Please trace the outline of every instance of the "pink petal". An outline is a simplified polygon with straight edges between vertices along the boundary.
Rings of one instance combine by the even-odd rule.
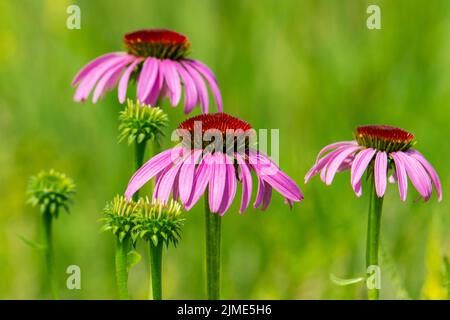
[[[262,202],[264,195],[265,191],[265,184],[262,178],[258,177],[258,184],[257,195],[254,204],[253,203],[254,208],[258,208]]]
[[[316,159],[316,164],[322,156],[323,155],[327,152],[333,149],[336,149],[345,146],[356,146],[358,142],[354,141],[344,141],[340,142],[337,142],[326,146],[321,150],[320,151]]]
[[[113,57],[104,62],[98,65],[89,72],[83,79],[79,85],[74,96],[74,100],[78,102],[86,100],[90,93],[93,88],[99,79],[109,70],[119,64],[128,59],[128,56],[116,56],[118,57]]]
[[[157,195],[157,200],[165,204],[168,202],[170,195],[171,192],[180,169],[183,163],[184,162],[180,161],[174,166],[170,167],[170,168],[161,178],[161,180],[159,184]]]
[[[239,154],[240,153],[235,153],[235,156],[237,160],[238,166],[239,166],[242,180],[242,198],[241,202],[240,211],[238,212],[242,213],[246,210],[249,204],[251,198],[252,190],[252,178],[250,170],[244,160]]]
[[[225,185],[226,173],[226,168],[224,160],[224,154],[220,153],[216,153],[211,156],[214,158],[212,163],[210,164],[211,168],[211,174],[209,184],[209,204],[211,212],[214,213],[218,212],[223,196]]]
[[[343,150],[347,148],[347,146],[343,146],[343,147],[336,148],[338,149],[332,151],[317,161],[315,165],[309,170],[305,177],[305,183],[308,183],[311,178],[321,171],[325,174],[327,165]]]
[[[352,165],[351,172],[351,182],[352,186],[356,193],[355,187],[356,185],[360,181],[363,175],[376,152],[376,150],[371,148],[369,148],[361,151],[356,155]]]
[[[165,168],[173,163],[175,157],[180,155],[182,148],[180,147],[175,147],[175,148],[164,151],[157,155],[152,158],[147,162],[139,169],[136,172],[132,177],[129,182],[127,188],[125,192],[125,196],[127,199],[131,199],[132,195],[138,190],[147,182],[157,174]]]
[[[149,95],[145,98],[143,102],[151,106],[156,106],[156,104],[161,95],[161,90],[163,86],[163,77],[162,72],[158,71],[153,87],[150,92]]]
[[[325,182],[328,186],[329,185],[331,184],[337,171],[344,160],[349,156],[360,148],[361,147],[355,146],[353,147],[345,147],[345,149],[338,154],[337,154],[333,160],[331,160],[327,167]]]
[[[300,201],[304,198],[299,188],[295,182],[288,176],[266,155],[261,152],[257,153],[249,152],[249,159],[258,176],[266,182],[284,196],[289,199],[295,201]],[[265,173],[265,167],[269,162],[276,170],[270,174]]]
[[[437,173],[433,167],[428,161],[419,151],[415,150],[408,150],[406,153],[420,162],[422,166],[423,166],[430,176],[435,187],[438,195],[438,201],[442,201],[442,186],[439,177]]]
[[[390,155],[394,161],[396,169],[396,174],[398,181],[398,186],[401,200],[406,202],[408,185],[406,170],[402,160],[401,161],[401,157],[398,156],[396,152],[391,152]]]
[[[224,158],[226,170],[226,185],[224,191],[224,195],[222,199],[222,202],[218,211],[220,215],[224,215],[231,205],[236,193],[236,177],[235,170],[233,162],[229,159],[227,155],[224,155]]]
[[[129,79],[136,66],[142,61],[142,58],[138,58],[132,63],[128,66],[121,78],[119,82],[118,89],[118,96],[120,104],[125,102],[127,89]]]
[[[266,182],[264,182],[265,186],[264,187],[264,193],[262,203],[262,210],[266,210],[268,206],[270,203],[272,195],[272,188],[270,184]],[[288,198],[285,199],[289,200],[285,203],[289,204],[290,207],[292,207],[292,205],[291,201],[293,201]]]
[[[432,186],[431,181],[427,173],[419,161],[403,152],[397,152],[397,154],[401,159],[405,167],[407,175],[408,175],[412,183],[417,190],[426,201],[431,197],[432,193]]]
[[[73,86],[78,85],[76,84],[80,81],[95,68],[99,65],[113,58],[122,56],[124,54],[121,52],[114,52],[112,53],[108,53],[96,58],[83,67],[76,75],[73,80],[71,84]]]
[[[153,87],[158,74],[159,66],[159,61],[155,58],[150,57],[146,58],[143,64],[142,69],[139,76],[137,87],[137,97],[142,103],[147,97],[150,93]]]
[[[176,62],[174,62],[174,64],[183,82],[185,90],[184,109],[184,110],[186,114],[190,113],[197,103],[198,96],[196,86],[194,81],[187,71],[184,68],[180,63]]]
[[[102,77],[99,81],[94,91],[93,96],[93,103],[96,103],[101,96],[112,86],[114,86],[118,79],[123,69],[123,68],[132,60],[128,59],[123,61],[107,71]]]
[[[192,188],[191,196],[189,200],[185,205],[186,210],[190,210],[195,204],[199,199],[202,194],[204,194],[212,173],[212,166],[210,163],[211,154],[206,154],[199,164],[196,171],[194,179],[194,184]]]
[[[387,178],[388,160],[386,152],[378,152],[375,159],[374,173],[375,177],[375,182],[376,192],[378,197],[383,197],[385,193],[387,184]]]
[[[190,198],[193,186],[194,180],[195,169],[198,158],[202,155],[202,150],[197,149],[192,152],[191,156],[187,157],[182,166],[180,170],[179,179],[179,188],[180,198],[183,205],[187,204]]]
[[[194,67],[197,71],[201,73],[208,83],[211,89],[211,91],[215,99],[217,105],[218,111],[218,112],[222,112],[223,106],[221,93],[217,84],[217,81],[215,77],[212,72],[207,66],[200,62],[195,60],[189,60],[190,65]]]
[[[161,62],[161,72],[164,76],[165,81],[169,89],[170,93],[170,101],[172,106],[176,106],[179,102],[181,97],[181,88],[180,79],[177,71],[175,66],[175,62],[171,62],[173,61],[166,59]]]
[[[194,83],[196,87],[198,93],[202,110],[202,112],[206,114],[208,113],[209,105],[209,100],[207,88],[203,80],[203,79],[197,71],[186,62],[182,62],[182,64],[193,80]]]

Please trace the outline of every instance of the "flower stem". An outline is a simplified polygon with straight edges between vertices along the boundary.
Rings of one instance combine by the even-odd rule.
[[[379,242],[380,234],[381,218],[383,201],[383,197],[379,198],[376,193],[375,188],[375,182],[374,177],[372,177],[370,195],[370,200],[368,222],[367,238],[366,257],[366,266],[368,271],[371,266],[379,267],[378,259],[379,257]],[[378,286],[379,281],[374,281],[376,282],[374,287],[368,287],[368,300],[378,300],[379,296],[380,290]],[[378,277],[381,275],[377,274],[374,276]]]
[[[221,219],[220,215],[211,213],[208,204],[208,191],[205,194],[205,221],[206,243],[206,262],[207,284],[207,296],[209,300],[216,300],[220,299],[220,258],[221,236]]]
[[[145,141],[140,142],[142,143],[137,143],[136,141],[135,148],[135,170],[137,171],[143,164],[146,147],[147,142]],[[135,191],[137,192],[133,195],[133,200],[137,201],[139,198],[139,191]]]
[[[153,300],[162,300],[162,262],[163,242],[159,241],[158,245],[155,246],[151,240],[150,242],[149,249],[150,263],[151,267],[150,268],[151,288],[149,288],[149,292],[153,292],[152,293]]]
[[[127,263],[128,245],[128,241],[129,240],[125,239],[120,242],[119,237],[116,237],[116,250],[115,255],[116,275],[116,279],[118,290],[120,300],[125,300],[129,299],[128,288],[128,276]]]
[[[47,210],[43,212],[42,219],[44,234],[45,261],[46,263],[46,284],[50,286],[51,291],[53,299],[58,299],[59,295],[57,281],[54,271],[54,255],[53,251],[52,230],[52,220],[53,218],[51,213]]]

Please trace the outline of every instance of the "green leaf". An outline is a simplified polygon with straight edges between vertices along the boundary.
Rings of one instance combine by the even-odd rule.
[[[45,250],[45,246],[42,245],[32,240],[30,240],[21,235],[17,235],[23,242],[32,248],[37,250],[41,251]]]
[[[345,286],[355,284],[363,281],[366,279],[363,277],[354,278],[346,279],[340,278],[334,275],[335,274],[330,274],[330,280],[335,284],[341,286]]]
[[[133,250],[127,253],[127,271],[130,271],[131,268],[140,262],[141,258],[141,256],[137,251]]]

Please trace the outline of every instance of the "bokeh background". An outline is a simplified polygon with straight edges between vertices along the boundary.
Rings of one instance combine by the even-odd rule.
[[[245,0],[107,1],[1,0],[0,5],[0,299],[40,299],[49,297],[41,288],[42,265],[40,253],[25,244],[19,236],[39,241],[40,233],[38,211],[26,204],[25,189],[29,177],[43,169],[53,168],[73,176],[78,188],[71,215],[62,214],[54,224],[58,274],[62,297],[66,299],[112,299],[117,297],[114,279],[114,239],[110,233],[101,233],[99,219],[106,202],[123,191],[132,172],[132,149],[125,144],[117,144],[117,116],[123,106],[118,104],[115,90],[97,104],[72,102],[74,90],[70,85],[73,76],[88,61],[106,52],[122,50],[122,34],[141,28],[160,27],[173,29],[188,35],[193,45],[192,56],[207,63],[216,74],[223,94],[225,111],[248,120],[255,128],[280,128],[280,163],[283,169],[298,182],[305,194],[305,200],[290,211],[277,193],[266,213],[250,208],[244,215],[237,214],[238,200],[223,220],[223,298],[286,299],[365,299],[364,285],[339,286],[330,281],[330,273],[346,279],[365,274],[365,244],[368,202],[367,195],[357,199],[350,186],[348,173],[339,174],[332,186],[327,187],[317,178],[305,186],[303,178],[321,147],[334,141],[350,139],[356,125],[380,123],[403,127],[416,135],[419,148],[440,173],[444,189],[444,200],[439,204],[435,196],[427,203],[416,201],[417,193],[411,189],[406,203],[401,203],[396,186],[388,186],[382,221],[383,267],[382,298],[447,299],[443,273],[443,256],[450,254],[448,186],[449,182],[450,136],[450,2],[446,0],[421,1]],[[171,249],[165,257],[164,286],[166,299],[205,299],[203,219],[202,206],[200,202],[187,216],[183,239],[177,249]],[[142,262],[131,271],[130,291],[133,298],[146,298],[146,264]],[[67,265],[79,264],[82,274],[82,289],[70,291],[65,286]],[[381,7],[382,30],[368,30],[366,8],[371,3]],[[67,7],[74,3],[81,7],[81,30],[66,29]],[[163,106],[170,116],[170,131],[184,118],[181,108]],[[171,146],[167,138],[163,145]]]

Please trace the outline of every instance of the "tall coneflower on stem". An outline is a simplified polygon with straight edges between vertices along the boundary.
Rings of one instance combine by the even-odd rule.
[[[72,180],[65,175],[53,170],[41,172],[35,176],[31,177],[30,181],[28,185],[27,193],[29,197],[28,201],[34,206],[39,206],[41,216],[43,235],[43,247],[45,258],[46,271],[45,274],[45,287],[49,287],[53,298],[58,300],[59,294],[55,266],[52,229],[53,219],[57,218],[62,207],[67,212],[69,212],[69,206],[72,201],[73,194],[75,193],[75,185]]]
[[[175,200],[179,199],[186,210],[190,210],[197,202],[201,196],[205,193],[206,240],[207,294],[209,299],[220,299],[220,219],[228,210],[235,196],[238,182],[242,183],[242,199],[239,213],[244,212],[250,203],[252,191],[252,170],[258,178],[258,189],[254,207],[267,208],[270,202],[273,188],[282,194],[290,206],[295,202],[303,200],[302,193],[294,181],[283,172],[279,168],[268,156],[256,149],[254,144],[255,132],[247,122],[224,113],[195,116],[181,123],[176,132],[182,140],[180,145],[162,152],[152,158],[135,173],[129,182],[125,195],[126,199],[131,199],[134,193],[155,176],[155,187],[152,199],[167,203],[171,193]]]
[[[325,147],[320,151],[315,164],[307,174],[305,178],[305,182],[309,181],[311,177],[319,173],[321,178],[327,185],[331,184],[337,171],[351,170],[351,184],[358,198],[362,193],[362,186],[361,182],[363,175],[367,171],[367,178],[370,182],[370,199],[368,223],[366,255],[366,263],[368,270],[379,267],[378,254],[382,207],[389,174],[391,182],[397,182],[401,200],[406,202],[408,183],[408,177],[422,198],[426,201],[432,196],[432,184],[435,188],[440,202],[442,198],[442,187],[438,176],[435,170],[422,154],[412,148],[415,143],[413,134],[398,128],[382,125],[359,126],[355,133],[355,140],[334,143]],[[379,299],[379,286],[368,286],[368,298],[374,300]]]
[[[135,226],[135,221],[139,211],[139,207],[137,201],[127,201],[122,197],[116,196],[112,202],[108,203],[104,209],[104,217],[100,220],[104,222],[103,231],[111,231],[115,237],[115,267],[117,288],[119,297],[122,300],[129,299],[128,284],[128,274],[131,266],[130,254],[134,245],[136,237],[132,233]]]
[[[215,76],[209,68],[199,61],[187,58],[191,45],[187,37],[174,31],[159,29],[146,29],[126,34],[123,39],[126,47],[126,52],[114,52],[103,55],[93,60],[80,70],[73,80],[72,85],[78,87],[74,96],[74,100],[79,102],[87,99],[91,91],[94,90],[92,102],[97,103],[99,98],[118,84],[118,97],[120,104],[126,101],[128,82],[134,78],[137,82],[136,98],[141,102],[155,107],[157,100],[168,96],[171,106],[179,105],[184,85],[184,110],[186,114],[191,112],[195,106],[200,105],[203,113],[208,113],[209,108],[208,84],[214,97],[218,111],[222,111],[222,97]]]
[[[181,208],[179,204],[173,201],[167,204],[159,203],[148,198],[140,198],[136,201],[132,200],[127,201],[124,197],[116,196],[113,201],[107,204],[104,210],[104,217],[100,220],[105,223],[102,229],[104,231],[110,230],[115,236],[116,240],[116,251],[115,258],[117,287],[120,299],[129,299],[128,286],[128,277],[130,268],[139,261],[140,257],[133,249],[136,245],[137,240],[141,239],[147,242],[150,254],[149,267],[149,296],[153,296],[153,299],[158,300],[162,299],[162,257],[164,244],[167,248],[170,244],[176,245],[181,237],[181,230],[184,220],[181,215]]]
[[[146,242],[148,246],[150,260],[149,267],[149,279],[151,279],[151,284],[149,287],[149,299],[151,295],[154,300],[161,300],[163,296],[162,285],[162,261],[164,246],[168,248],[171,244],[176,246],[181,236],[181,229],[185,220],[181,215],[181,207],[176,201],[171,201],[166,204],[155,201],[151,201],[148,197],[139,199],[139,213],[136,218],[133,232]]]
[[[168,117],[160,108],[153,108],[141,103],[128,100],[126,108],[120,113],[119,120],[119,142],[127,141],[128,145],[134,144],[135,152],[135,171],[142,166],[148,140],[149,141],[153,141],[155,146],[159,145],[159,141],[164,135],[163,130],[167,127]],[[134,194],[134,200],[138,198],[138,194]]]

